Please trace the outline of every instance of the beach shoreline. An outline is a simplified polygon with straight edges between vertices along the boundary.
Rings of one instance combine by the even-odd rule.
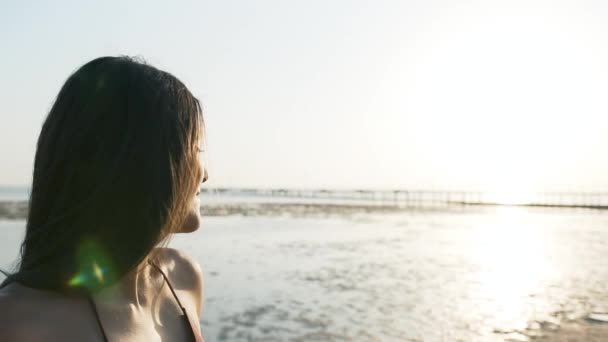
[[[594,207],[568,206],[531,206],[487,204],[475,204],[444,206],[434,206],[408,207],[384,203],[355,203],[330,201],[324,202],[307,202],[303,200],[300,202],[296,201],[290,202],[276,202],[271,201],[243,202],[218,201],[210,203],[201,203],[201,215],[209,217],[224,216],[279,216],[302,217],[349,217],[364,214],[417,213],[456,213],[493,211],[502,208],[518,208],[537,211],[563,210],[584,211],[602,211],[604,208]],[[13,201],[0,201],[0,219],[14,220],[27,218],[28,201],[23,200]]]
[[[383,204],[319,203],[295,202],[282,203],[278,202],[256,202],[252,203],[240,202],[232,203],[203,203],[200,208],[202,216],[208,217],[225,216],[277,216],[304,217],[340,217],[364,214],[399,213],[408,212],[459,212],[463,211],[462,207],[444,208],[431,207],[415,208],[407,208]],[[27,217],[28,201],[0,201],[0,218],[15,220],[16,219],[24,219]]]

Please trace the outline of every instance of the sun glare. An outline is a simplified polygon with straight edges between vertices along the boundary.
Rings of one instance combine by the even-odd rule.
[[[544,273],[548,267],[544,251],[544,238],[539,230],[531,225],[525,208],[505,207],[499,209],[491,219],[480,226],[476,234],[474,244],[475,253],[482,267],[476,277],[473,290],[476,295],[483,297],[496,313],[496,323],[514,325],[524,328],[527,321],[534,313],[526,311],[526,301],[530,301],[538,292]],[[520,197],[504,197],[504,200],[520,200]]]
[[[537,201],[537,195],[532,193],[510,192],[489,192],[483,195],[483,201],[487,203],[492,203],[504,205],[522,205],[534,203]]]

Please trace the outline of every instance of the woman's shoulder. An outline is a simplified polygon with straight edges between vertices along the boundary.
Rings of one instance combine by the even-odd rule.
[[[64,297],[51,292],[29,288],[16,283],[12,283],[0,289],[0,341],[42,341],[47,340],[49,336],[60,336],[65,341],[77,340],[70,337],[87,337],[87,332],[91,327],[90,321],[86,319],[86,315],[82,315],[83,304],[82,300]],[[67,322],[71,322],[68,327]],[[69,330],[70,334],[66,335]]]
[[[0,341],[17,341],[19,337],[32,332],[29,332],[24,322],[23,317],[24,315],[23,308],[27,306],[27,301],[23,301],[23,298],[20,298],[19,294],[15,292],[15,288],[14,284],[10,284],[0,289]],[[32,339],[30,336],[26,339]]]
[[[196,303],[199,313],[202,305],[203,291],[203,274],[200,266],[195,259],[183,252],[173,248],[159,247],[154,250],[155,254],[155,262],[160,269],[167,275],[171,284],[175,290],[180,290],[189,294]]]

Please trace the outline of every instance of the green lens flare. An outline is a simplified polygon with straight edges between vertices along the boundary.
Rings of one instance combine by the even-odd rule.
[[[104,270],[96,263],[94,263],[93,266],[93,270],[95,277],[98,282],[103,283],[103,278]]]
[[[77,274],[69,280],[69,286],[74,287],[76,287],[83,284],[84,282],[84,276],[81,274]]]
[[[68,281],[69,287],[83,287],[91,291],[101,288],[114,282],[115,276],[114,268],[112,266],[111,260],[100,244],[93,239],[84,239],[79,248],[77,257],[78,263],[78,271]]]

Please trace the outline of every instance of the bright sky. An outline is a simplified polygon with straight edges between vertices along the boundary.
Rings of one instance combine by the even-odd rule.
[[[213,186],[454,189],[517,190],[608,190],[608,96],[608,7],[605,1],[487,1],[356,1],[352,0],[314,1],[106,1],[61,1],[4,3],[0,11],[0,153],[1,158],[0,184],[29,184],[35,145],[41,124],[63,82],[71,72],[90,59],[103,55],[138,55],[181,78],[203,103],[207,122],[210,171]]]

